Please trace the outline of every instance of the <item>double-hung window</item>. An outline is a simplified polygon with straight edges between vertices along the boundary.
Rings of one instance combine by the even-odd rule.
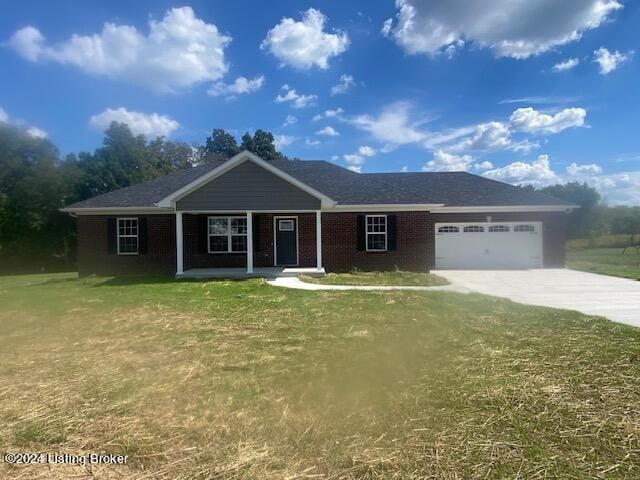
[[[117,221],[117,251],[118,255],[137,255],[139,252],[139,227],[137,218],[119,218]]]
[[[209,253],[242,253],[247,251],[247,221],[246,217],[208,217],[208,249]]]
[[[366,251],[387,251],[387,215],[366,215]]]

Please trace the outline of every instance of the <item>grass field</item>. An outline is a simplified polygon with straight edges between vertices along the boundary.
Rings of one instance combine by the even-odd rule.
[[[305,282],[322,284],[339,285],[364,285],[387,286],[432,286],[447,285],[449,282],[445,279],[434,274],[399,271],[379,272],[365,272],[357,271],[350,273],[329,273],[322,277],[317,277],[301,276],[300,278]]]
[[[573,269],[640,280],[640,253],[634,249],[628,249],[624,255],[623,248],[567,248],[567,266]]]
[[[640,478],[640,330],[572,312],[525,306],[490,297],[439,292],[314,292],[278,289],[259,280],[199,282],[161,280],[74,279],[71,275],[0,277],[0,451],[128,454],[125,466],[12,466],[0,461],[0,478],[58,479],[69,478],[150,479],[364,479],[527,479]]]

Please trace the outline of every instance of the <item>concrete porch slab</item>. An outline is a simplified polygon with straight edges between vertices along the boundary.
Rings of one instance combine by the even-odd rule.
[[[296,277],[300,275],[305,275],[315,277],[320,277],[325,275],[325,269],[292,267],[262,267],[253,269],[253,273],[248,273],[246,268],[198,268],[186,270],[181,274],[176,274],[176,278],[200,279],[221,278],[235,279],[258,278],[264,278],[271,279],[285,277]]]

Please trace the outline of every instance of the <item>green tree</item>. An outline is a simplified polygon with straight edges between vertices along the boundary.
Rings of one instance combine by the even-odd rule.
[[[579,238],[587,238],[598,234],[602,234],[602,223],[598,214],[598,207],[601,197],[597,191],[586,183],[572,182],[564,184],[558,184],[542,188],[540,191],[579,206],[580,208],[575,209],[568,215],[567,230],[568,237],[572,239]]]
[[[243,150],[248,150],[257,155],[266,161],[286,159],[286,157],[275,148],[275,140],[273,134],[263,130],[259,129],[254,132],[253,138],[248,132],[242,137],[242,142],[241,146]]]
[[[68,232],[73,230],[73,219],[58,211],[71,197],[71,189],[58,167],[59,155],[57,148],[47,139],[36,138],[17,128],[5,123],[0,123],[0,269],[4,271],[21,272],[57,268],[68,259]]]
[[[238,147],[235,137],[222,129],[214,129],[211,136],[207,138],[203,148],[204,156],[207,159],[215,158],[216,159],[228,159],[240,152],[240,147]]]

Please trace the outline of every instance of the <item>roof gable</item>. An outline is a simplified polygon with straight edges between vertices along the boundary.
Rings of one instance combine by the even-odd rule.
[[[248,151],[243,151],[233,157],[216,168],[207,172],[193,181],[167,196],[156,204],[160,207],[173,207],[177,201],[209,182],[231,170],[243,162],[250,161],[293,185],[303,191],[317,198],[321,201],[322,206],[328,206],[332,205],[336,202],[329,197],[274,166],[273,164],[265,161],[256,155]]]
[[[321,208],[321,200],[261,166],[251,161],[243,161],[203,184],[194,190],[175,201],[175,209],[181,211],[202,211],[217,210],[221,211],[268,210],[316,210]]]

